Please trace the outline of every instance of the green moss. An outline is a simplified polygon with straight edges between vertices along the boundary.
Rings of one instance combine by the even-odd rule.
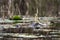
[[[18,15],[15,15],[11,18],[9,19],[13,20],[22,20],[22,17]]]

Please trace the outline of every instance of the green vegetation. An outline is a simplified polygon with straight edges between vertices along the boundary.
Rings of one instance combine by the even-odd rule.
[[[15,15],[11,18],[9,19],[13,20],[22,20],[22,17],[18,15]]]

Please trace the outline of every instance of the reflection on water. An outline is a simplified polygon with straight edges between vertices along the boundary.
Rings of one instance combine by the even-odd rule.
[[[18,23],[14,24],[13,22],[15,21],[6,19],[0,22],[0,36],[1,40],[60,40],[60,29],[55,28],[57,29],[54,28],[56,27],[51,28],[53,27],[49,27],[51,26],[49,25],[45,22],[44,21],[47,19],[41,20],[39,20],[43,22],[38,23],[37,23],[33,21],[28,21],[25,23],[26,22]],[[52,21],[56,23],[57,23],[56,19],[55,21]],[[51,20],[51,19],[48,21],[49,23]],[[1,20],[2,20],[2,19],[1,18]],[[8,21],[7,22],[7,20],[8,20]],[[4,22],[3,23],[3,21],[4,21]],[[50,23],[50,24],[51,24],[52,23]],[[46,24],[46,25],[45,26],[45,24]],[[58,28],[59,28],[59,27],[58,26]]]

